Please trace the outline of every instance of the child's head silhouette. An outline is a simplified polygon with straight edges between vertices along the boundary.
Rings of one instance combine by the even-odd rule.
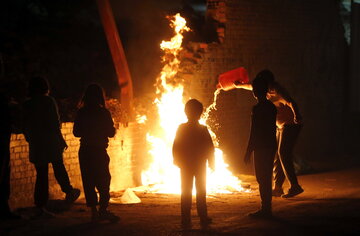
[[[28,91],[28,95],[31,97],[38,95],[46,95],[48,92],[49,94],[49,86],[47,80],[41,77],[34,77],[29,80]]]
[[[199,120],[201,115],[203,111],[203,107],[202,103],[195,99],[190,99],[185,105],[185,113],[189,121],[194,121]]]
[[[97,84],[90,84],[86,89],[82,99],[82,105],[85,106],[100,106],[105,107],[105,103],[104,94],[102,87]]]
[[[256,75],[256,78],[262,79],[266,81],[269,84],[273,83],[275,80],[274,74],[269,70],[267,69],[265,69],[261,71]]]
[[[261,98],[265,98],[268,90],[268,82],[264,79],[260,77],[256,77],[253,81],[252,83],[253,91],[254,96],[258,99]]]

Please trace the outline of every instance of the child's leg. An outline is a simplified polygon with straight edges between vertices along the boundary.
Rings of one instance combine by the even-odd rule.
[[[301,126],[295,125],[289,125],[284,127],[281,136],[281,140],[279,146],[279,150],[280,158],[283,168],[285,174],[290,183],[291,187],[292,188],[300,187],[299,186],[293,163],[294,158],[293,155],[293,150],[295,146],[297,139],[301,129]]]
[[[61,188],[61,189],[64,193],[68,193],[72,191],[73,187],[71,186],[67,171],[66,170],[62,160],[58,160],[51,163],[53,168],[55,177]]]
[[[44,207],[46,204],[48,200],[48,165],[47,163],[45,164],[35,164],[36,176],[35,188],[34,193],[34,197],[35,205],[40,208]]]
[[[95,178],[96,174],[94,171],[94,166],[96,166],[93,162],[92,150],[87,148],[81,147],[80,146],[79,155],[79,161],[82,179],[84,192],[87,206],[92,208],[97,206],[98,201],[97,194],[95,190]]]
[[[116,221],[118,221],[120,218],[107,210],[108,204],[109,206],[110,195],[109,190],[110,192],[110,184],[111,176],[109,170],[109,157],[106,151],[106,149],[96,149],[98,150],[94,150],[94,154],[96,154],[96,160],[97,161],[93,162],[97,164],[94,166],[94,172],[96,175],[95,184],[96,182],[96,187],[99,192],[100,197],[99,204],[100,205],[99,210],[99,218],[103,220]]]
[[[202,168],[196,172],[195,176],[196,196],[196,200],[197,210],[199,217],[204,219],[208,217],[207,213],[206,196],[206,167],[204,168]]]
[[[109,157],[105,149],[103,150],[99,150],[98,157],[99,158],[97,162],[96,169],[97,176],[96,181],[96,188],[98,189],[100,197],[99,203],[100,207],[99,211],[106,211],[107,208],[109,203],[110,197],[110,185],[111,177],[109,169]]]
[[[212,223],[212,219],[208,216],[206,200],[206,166],[204,166],[196,172],[195,176],[196,194],[196,199],[197,211],[200,218],[200,223],[202,227],[206,227],[210,224]]]
[[[285,176],[279,154],[279,147],[281,142],[282,132],[284,130],[280,129],[277,129],[276,134],[278,148],[275,154],[274,169],[273,168],[274,174],[274,185],[275,183],[274,189],[280,193],[282,192],[282,187],[285,180]]]
[[[182,225],[186,225],[191,223],[191,211],[192,195],[193,179],[193,175],[191,171],[183,168],[181,170],[181,207]]]
[[[257,181],[259,184],[259,189],[261,201],[262,207],[261,205],[261,210],[268,213],[271,213],[272,187],[272,173],[274,157],[275,150],[267,149],[263,150],[256,150],[254,153],[254,160],[256,177]]]

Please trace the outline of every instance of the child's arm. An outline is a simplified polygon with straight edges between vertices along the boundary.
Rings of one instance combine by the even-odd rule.
[[[75,137],[81,137],[83,136],[82,119],[81,113],[82,112],[78,111],[75,118],[73,128],[73,133]]]
[[[235,81],[234,84],[236,88],[239,88],[252,91],[252,85],[250,83],[244,84],[238,81]]]
[[[173,164],[179,167],[180,167],[180,163],[181,149],[180,145],[181,127],[179,127],[176,133],[176,135],[173,144],[172,148],[173,160]]]
[[[50,101],[47,108],[48,112],[48,118],[52,127],[52,128],[57,134],[60,144],[62,150],[67,149],[68,147],[65,140],[62,135],[61,130],[61,125],[59,113],[57,104],[54,98],[50,97],[49,96]]]
[[[253,150],[250,145],[249,143],[245,153],[244,158],[245,159],[243,159],[246,164],[248,164],[250,162],[251,158],[251,154],[253,151]]]
[[[283,88],[280,84],[276,83],[274,85],[274,89],[277,94],[281,96],[286,104],[286,105],[290,107],[294,115],[294,122],[297,123],[301,123],[302,119],[299,109],[296,102],[294,101],[285,88]]]
[[[213,142],[210,134],[208,130],[205,125],[205,138],[206,146],[208,150],[207,159],[208,157],[208,164],[210,169],[215,170],[215,158],[214,154],[215,150]]]
[[[250,162],[251,157],[251,153],[254,151],[255,133],[255,129],[254,114],[254,110],[253,108],[252,115],[250,132],[250,136],[249,138],[247,148],[244,157],[244,161],[246,164]]]

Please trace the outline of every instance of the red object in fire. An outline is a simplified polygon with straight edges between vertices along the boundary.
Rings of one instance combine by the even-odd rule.
[[[219,75],[218,80],[217,88],[218,88],[222,89],[226,91],[236,88],[234,83],[237,82],[240,84],[250,83],[249,82],[249,78],[247,70],[243,67],[239,67],[239,68],[228,71]]]

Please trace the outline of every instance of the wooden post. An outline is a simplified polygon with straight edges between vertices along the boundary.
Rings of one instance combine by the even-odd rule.
[[[106,36],[108,44],[112,57],[114,65],[118,80],[118,83],[121,91],[120,95],[120,99],[123,113],[125,112],[127,119],[125,120],[126,124],[128,121],[133,119],[133,108],[132,104],[133,96],[133,90],[131,77],[126,58],[120,38],[118,32],[109,0],[96,0],[101,20]]]

